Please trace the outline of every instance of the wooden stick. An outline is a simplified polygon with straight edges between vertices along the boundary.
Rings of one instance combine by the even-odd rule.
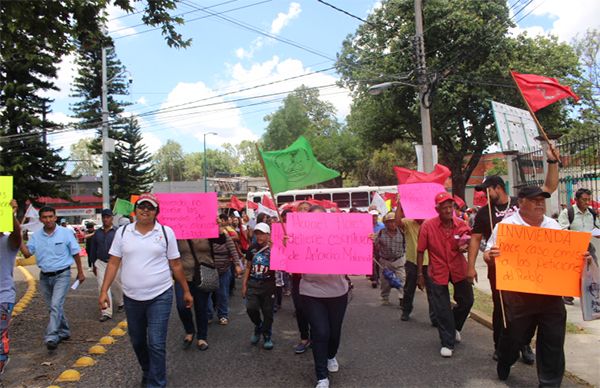
[[[285,236],[287,236],[287,230],[286,232],[285,222],[283,222],[279,209],[276,203],[276,197],[274,196],[269,177],[263,160],[262,155],[258,146],[258,144],[255,144],[256,149],[258,154],[259,160],[263,169],[264,175],[267,181],[269,191],[272,197],[276,207],[276,211],[283,229],[284,235]]]
[[[516,80],[512,71],[510,71],[511,76],[527,108],[534,120],[544,139],[549,146],[554,158],[558,161],[559,167],[563,167],[562,163],[550,141],[544,129],[541,124],[538,120],[534,112],[530,106],[523,93]]]
[[[486,188],[486,192],[488,205],[489,217],[491,232],[493,232],[493,227],[494,229],[492,218],[492,209],[491,211],[492,205],[489,193],[489,188]],[[500,299],[500,303],[501,307],[503,323],[503,328],[506,329],[507,327],[505,310],[503,300],[502,291],[498,289]],[[509,202],[507,205],[507,210],[510,203],[510,199],[509,197]]]

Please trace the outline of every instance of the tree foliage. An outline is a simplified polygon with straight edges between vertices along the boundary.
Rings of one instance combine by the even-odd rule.
[[[535,73],[567,80],[578,74],[577,59],[569,45],[558,42],[556,38],[519,36],[511,37],[507,33],[512,24],[505,0],[475,1],[451,2],[436,0],[425,2],[423,13],[425,28],[424,38],[427,66],[428,97],[425,102],[432,102],[431,111],[433,143],[438,145],[440,162],[452,170],[453,191],[460,196],[464,195],[465,184],[488,146],[497,141],[489,100],[494,100],[523,108],[523,104],[509,76],[510,67],[524,73]],[[376,97],[367,94],[367,89],[371,84],[401,79],[405,82],[416,84],[414,51],[412,45],[415,33],[413,1],[384,1],[356,31],[344,41],[336,66],[342,77],[342,83],[353,91],[354,99],[348,122],[350,129],[358,134],[366,145],[372,149],[399,139],[410,142],[421,142],[421,121],[419,115],[419,101],[416,89],[409,86],[398,86]],[[562,104],[555,104],[539,112],[539,117],[545,127],[555,131],[563,131],[569,128],[570,123]]]
[[[74,167],[72,171],[72,175],[83,175],[98,176],[102,170],[98,167],[101,162],[100,158],[92,153],[90,149],[92,142],[92,138],[84,138],[75,143],[70,146],[70,160],[74,162]]]
[[[185,163],[184,162],[184,154],[180,144],[173,140],[169,139],[164,145],[160,147],[156,153],[152,157],[152,162],[155,174],[155,179],[158,181],[180,181],[184,180]]]

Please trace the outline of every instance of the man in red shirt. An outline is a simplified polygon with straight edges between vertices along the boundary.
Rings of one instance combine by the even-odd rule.
[[[435,196],[436,209],[439,216],[425,221],[422,225],[420,230],[417,248],[417,284],[422,291],[426,285],[423,274],[423,253],[428,250],[429,258],[428,274],[431,280],[431,302],[438,321],[438,330],[442,346],[440,353],[442,357],[451,357],[456,343],[461,341],[460,332],[473,304],[473,291],[471,283],[467,279],[467,262],[463,253],[467,251],[470,234],[470,228],[466,223],[454,216],[454,199],[448,192],[441,192]],[[454,293],[453,297],[456,304],[453,309],[451,306],[448,285],[451,281],[454,287]]]

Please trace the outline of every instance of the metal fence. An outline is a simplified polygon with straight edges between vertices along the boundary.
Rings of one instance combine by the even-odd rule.
[[[570,136],[559,139],[557,146],[562,164],[559,170],[559,186],[557,192],[560,205],[567,204],[573,197],[578,188],[586,188],[592,190],[592,199],[600,204],[600,132],[593,132],[580,136]],[[529,185],[542,185],[545,177],[544,162],[546,152],[542,149],[530,153],[516,155],[513,160],[513,165],[515,173],[515,193],[521,187]]]

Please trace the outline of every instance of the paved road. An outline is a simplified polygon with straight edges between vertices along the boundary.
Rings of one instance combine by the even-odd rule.
[[[437,330],[430,325],[426,317],[426,301],[422,292],[417,294],[416,309],[410,322],[400,322],[400,310],[395,306],[380,306],[377,291],[372,289],[364,277],[354,277],[355,291],[344,324],[341,347],[338,356],[341,370],[330,378],[333,387],[446,386],[474,387],[537,386],[535,368],[520,363],[515,366],[507,384],[497,381],[494,364],[491,358],[491,331],[472,320],[468,320],[463,331],[463,341],[457,348],[452,359],[440,358]],[[201,352],[195,349],[181,350],[183,330],[174,307],[171,318],[168,345],[168,378],[170,387],[312,387],[315,383],[311,352],[295,356],[293,349],[298,338],[290,297],[285,297],[283,310],[276,314],[274,328],[275,350],[269,351],[249,344],[252,326],[246,314],[240,297],[236,295],[232,300],[229,326],[209,325],[209,351]],[[36,298],[26,312],[14,321],[12,359],[0,386],[21,387],[48,386],[61,371],[67,368],[92,345],[116,324],[115,320],[102,324],[97,321],[95,281],[91,278],[76,292],[70,293],[65,307],[72,324],[72,340],[60,345],[57,354],[49,355],[43,346],[41,335],[48,318],[41,298]],[[58,384],[62,387],[139,387],[141,374],[127,337],[121,337],[115,345],[110,346],[107,354],[97,357],[97,365],[81,370],[83,376],[78,384]],[[575,382],[565,379],[563,386],[576,386]]]
[[[423,293],[419,293],[416,310],[411,321],[402,323],[399,318],[400,310],[396,307],[379,305],[377,292],[370,288],[364,277],[356,277],[354,297],[351,303],[344,323],[342,344],[338,356],[341,370],[330,378],[333,387],[442,386],[499,387],[508,385],[497,380],[494,363],[491,358],[491,331],[472,320],[468,321],[463,331],[463,342],[457,347],[453,359],[440,358],[437,330],[430,325],[426,318]],[[245,313],[239,295],[232,299],[231,323],[227,326],[212,324],[209,328],[209,351],[181,350],[183,331],[175,311],[170,322],[168,350],[168,379],[171,387],[237,387],[241,386],[284,387],[314,387],[315,380],[311,352],[296,356],[292,350],[298,338],[290,298],[284,299],[284,308],[276,314],[274,329],[275,350],[269,351],[250,345],[251,324]],[[107,355],[103,356],[98,365],[86,371],[80,386],[136,386],[142,377],[127,341],[120,341]],[[537,386],[535,368],[518,363],[507,382],[509,386]],[[576,386],[573,382],[565,380],[564,386]]]

